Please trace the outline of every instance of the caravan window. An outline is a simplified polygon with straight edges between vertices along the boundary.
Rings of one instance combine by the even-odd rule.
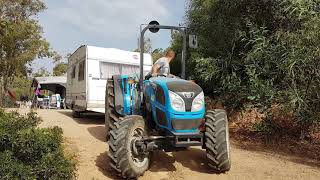
[[[104,79],[111,78],[113,74],[114,75],[120,75],[122,74],[139,76],[139,70],[140,70],[138,65],[117,64],[114,63],[104,62],[100,62],[100,71],[101,77],[99,78]]]
[[[124,64],[126,65],[122,65],[122,72],[124,72],[126,74],[138,77],[139,75],[140,70],[139,66],[135,65],[128,65]]]
[[[78,79],[78,81],[80,81],[84,80],[85,68],[85,61],[83,61],[79,63]]]
[[[100,75],[102,79],[107,79],[112,77],[112,75],[120,75],[121,73],[121,65],[113,63],[105,62],[100,62]]]
[[[76,65],[74,65],[72,69],[72,73],[71,76],[73,80],[75,78],[76,70]]]

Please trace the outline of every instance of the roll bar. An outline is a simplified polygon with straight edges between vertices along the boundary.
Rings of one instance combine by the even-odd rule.
[[[149,24],[141,30],[140,39],[140,71],[139,90],[139,94],[140,96],[143,88],[144,73],[144,55],[143,57],[144,51],[144,38],[145,32],[149,29],[163,29],[176,30],[180,32],[183,38],[182,56],[181,63],[181,78],[184,79],[185,79],[185,68],[186,50],[186,34],[185,27],[175,26],[156,25],[153,25]]]

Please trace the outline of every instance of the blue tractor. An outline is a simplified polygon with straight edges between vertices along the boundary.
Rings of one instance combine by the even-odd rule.
[[[220,173],[228,171],[231,168],[229,143],[228,124],[226,112],[222,109],[206,110],[203,91],[201,87],[193,82],[185,80],[186,29],[182,27],[160,25],[156,22],[152,22],[144,27],[141,32],[140,43],[140,76],[138,80],[128,75],[115,75],[108,80],[106,88],[105,125],[109,147],[110,166],[123,178],[136,178],[142,175],[149,167],[153,151],[162,150],[166,152],[188,150],[188,147],[195,146],[199,146],[206,150],[207,162],[209,167],[211,167],[213,172]],[[160,29],[171,29],[179,31],[183,38],[182,61],[182,69],[181,78],[160,74],[152,77],[144,77],[144,72],[143,67],[144,35],[146,31],[156,32]]]

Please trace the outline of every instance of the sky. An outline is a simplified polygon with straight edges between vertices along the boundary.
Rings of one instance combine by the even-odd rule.
[[[183,24],[184,20],[186,5],[186,0],[45,0],[47,8],[44,12],[40,13],[38,19],[43,28],[44,36],[49,42],[53,50],[64,56],[69,53],[73,53],[80,45],[90,45],[109,48],[117,48],[125,50],[132,50],[137,48],[138,44],[138,38],[141,24],[147,24],[152,20],[156,20],[163,25],[176,25]],[[168,47],[170,40],[170,31],[161,29],[159,33],[153,34],[149,32],[145,35],[151,39],[153,49],[158,48],[164,48]],[[38,59],[33,62],[32,67],[35,71],[43,67],[52,72],[54,65],[51,59]]]

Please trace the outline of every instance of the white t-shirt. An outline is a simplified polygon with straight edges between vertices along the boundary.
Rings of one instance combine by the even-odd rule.
[[[165,57],[161,57],[163,58],[159,58],[154,64],[155,65],[159,65],[160,69],[159,70],[159,74],[169,75],[170,73],[170,66],[167,58]]]

